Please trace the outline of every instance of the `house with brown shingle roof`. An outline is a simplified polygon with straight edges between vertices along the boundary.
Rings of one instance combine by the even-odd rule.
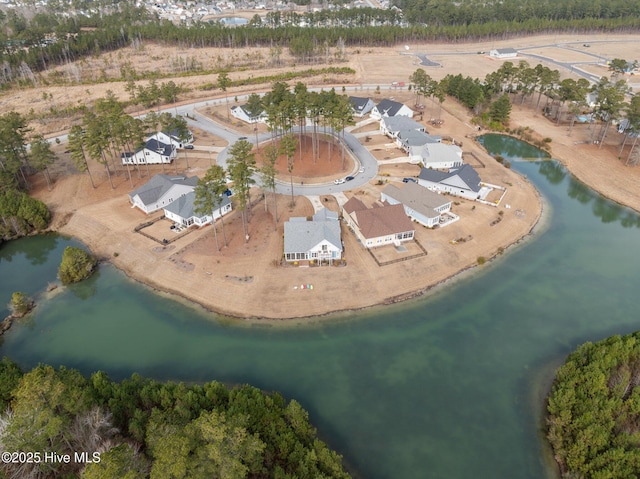
[[[355,197],[353,197],[343,205],[343,217],[364,247],[369,248],[381,246],[392,243],[396,244],[413,239],[415,231],[413,224],[406,214],[402,205],[393,205],[375,206],[371,208],[367,208],[362,201]]]

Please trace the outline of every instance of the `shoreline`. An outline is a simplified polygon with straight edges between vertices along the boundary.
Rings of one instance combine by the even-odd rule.
[[[91,238],[82,228],[69,227],[69,222],[56,229],[59,233],[69,235],[81,241],[105,262],[109,263],[130,279],[152,289],[155,293],[166,294],[185,302],[194,303],[208,313],[219,315],[232,321],[255,323],[303,322],[307,325],[312,319],[325,320],[329,317],[334,318],[403,302],[419,300],[459,279],[481,272],[475,256],[450,267],[440,266],[440,273],[429,280],[424,279],[418,284],[409,284],[392,294],[380,294],[359,303],[337,302],[325,303],[323,308],[313,308],[307,312],[297,311],[297,314],[256,314],[255,307],[246,312],[226,307],[224,296],[221,301],[202,301],[202,295],[188,293],[180,288],[181,278],[191,273],[185,272],[175,275],[176,282],[163,284],[154,277],[153,271],[146,268],[136,270],[126,263],[127,259],[120,254],[116,257],[106,253],[104,247],[108,240],[100,242],[98,237]],[[527,228],[508,238],[501,237],[496,241],[483,242],[481,250],[488,263],[495,263],[499,256],[503,255],[533,238],[540,231],[541,219],[548,213],[548,208],[544,208],[544,199],[528,179],[499,165],[500,170],[518,178],[529,189],[528,202],[532,192],[536,201],[535,214],[527,219]],[[285,281],[300,272],[303,268],[279,268],[282,275],[280,279]],[[196,242],[209,235],[210,230],[205,229],[194,232],[201,237],[192,242]],[[190,246],[181,244],[177,249],[175,254],[182,255]],[[326,273],[330,268],[314,268],[314,273]],[[378,274],[384,277],[387,273],[385,268],[378,268]],[[395,268],[396,272],[389,277],[396,277],[401,274],[402,268]],[[200,292],[210,292],[216,288],[202,287]],[[447,235],[447,227],[438,232]],[[348,242],[344,235],[353,235],[349,232],[345,232],[342,239]],[[333,269],[337,276],[343,269]],[[438,229],[425,232],[433,235]],[[486,208],[495,211],[494,207],[488,206]],[[348,268],[355,267],[350,263]]]

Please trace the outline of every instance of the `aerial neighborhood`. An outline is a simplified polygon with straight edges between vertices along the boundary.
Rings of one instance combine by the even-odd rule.
[[[344,96],[353,119],[344,134],[364,147],[349,151],[352,172],[343,178],[318,180],[307,178],[306,183],[317,195],[318,188],[336,196],[338,209],[333,211],[320,204],[314,206],[315,212],[308,217],[291,216],[283,222],[281,254],[284,266],[345,265],[345,234],[354,236],[360,246],[366,249],[387,248],[400,256],[407,251],[403,243],[414,242],[424,249],[420,244],[423,234],[415,235],[418,228],[443,228],[462,219],[454,212],[459,200],[477,201],[496,207],[506,192],[506,188],[485,183],[472,165],[464,163],[462,148],[442,129],[436,134],[428,132],[426,124],[415,119],[413,109],[401,102],[386,98],[375,101],[371,97]],[[234,184],[233,175],[225,174],[223,189],[215,193],[220,200],[210,212],[200,209],[196,187],[204,181],[195,176],[156,174],[128,195],[132,205],[147,215],[162,209],[164,219],[171,223],[171,231],[184,234],[185,229],[202,227],[213,223],[232,211],[234,200],[230,195],[242,186]],[[192,133],[180,135],[176,132],[159,131],[149,135],[144,145],[134,152],[122,154],[123,165],[169,164],[176,160],[179,149],[199,147]],[[256,133],[256,142],[240,136],[227,149],[232,155],[237,145],[246,145],[246,153],[257,147],[263,148],[273,140],[257,134],[259,124],[268,131],[278,131],[277,117],[269,112],[270,107],[256,109],[254,97],[253,106],[240,102],[228,109],[237,125],[251,125]],[[389,160],[406,168],[417,168],[411,177],[395,178],[379,175],[379,169]],[[368,180],[382,186],[374,197],[370,194],[360,197],[351,192]],[[393,160],[376,159],[372,153],[380,148],[366,147],[368,142],[381,143],[394,156]],[[287,178],[284,171],[275,177],[273,187],[283,191],[287,188]],[[295,180],[297,194],[305,195],[305,180],[301,177]],[[255,178],[246,184],[261,184],[261,170],[257,167],[251,173]],[[302,123],[310,127],[317,123],[310,109]],[[166,244],[176,237],[162,234],[156,240]],[[495,188],[501,191],[499,198],[486,201]],[[219,165],[224,166],[224,153],[218,153]],[[289,187],[293,194],[294,182],[291,176]],[[295,163],[289,163],[291,171],[295,171]]]

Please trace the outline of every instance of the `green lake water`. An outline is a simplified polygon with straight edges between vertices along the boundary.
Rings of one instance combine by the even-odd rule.
[[[244,324],[217,317],[153,292],[127,278],[112,267],[105,266],[89,281],[42,300],[31,320],[13,327],[3,340],[0,351],[28,369],[40,362],[76,368],[87,374],[100,368],[115,378],[124,378],[135,372],[161,379],[247,383],[299,400],[327,442],[341,453],[354,477],[378,479],[444,478],[457,479],[543,478],[556,476],[543,437],[544,399],[555,369],[571,350],[583,342],[640,329],[637,315],[640,286],[640,218],[632,211],[610,203],[575,180],[555,161],[516,161],[541,155],[524,143],[488,135],[482,139],[487,149],[512,160],[512,168],[529,178],[545,198],[548,223],[534,239],[506,253],[501,258],[419,300],[295,327]],[[16,289],[35,294],[52,281],[66,239],[42,236],[7,244],[0,251],[0,304],[6,304]]]

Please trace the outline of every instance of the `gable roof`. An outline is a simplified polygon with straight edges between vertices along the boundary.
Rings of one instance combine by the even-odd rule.
[[[409,182],[401,188],[393,184],[387,185],[382,191],[382,193],[419,213],[432,218],[440,215],[435,209],[446,205],[452,201],[430,190],[413,182]]]
[[[499,54],[510,54],[517,53],[517,50],[509,47],[510,48],[500,48],[496,49],[496,52]]]
[[[465,183],[469,189],[476,192],[480,191],[480,184],[481,180],[478,174],[473,167],[465,163],[462,167],[452,169],[447,173],[427,168],[422,169],[418,177],[420,179],[436,183],[449,184],[457,177]]]
[[[171,177],[167,175],[160,174],[153,176],[147,183],[128,194],[131,199],[138,195],[143,204],[147,205],[155,203],[175,185],[183,185],[195,188],[199,177],[194,176],[189,178],[184,176]]]
[[[432,143],[440,143],[442,137],[438,135],[439,136],[433,136],[426,133],[422,131],[413,129],[415,130],[402,130],[398,132],[397,136],[402,142],[405,147],[410,147],[421,146]]]
[[[388,117],[384,117],[381,119],[386,129],[392,132],[406,131],[410,131],[412,130],[417,131],[426,129],[423,125],[412,119],[408,117],[404,116],[390,116]]]
[[[195,213],[195,200],[196,196],[195,191],[191,191],[175,200],[168,205],[164,209],[181,217],[186,219],[196,216],[201,217]],[[222,200],[218,207],[219,208],[225,206],[231,202],[227,195],[222,195]],[[201,216],[208,216],[210,213]]]
[[[367,208],[361,200],[354,196],[348,200],[343,206],[343,210],[348,214],[350,214],[355,211],[365,210]]]
[[[149,138],[146,142],[144,148],[162,155],[165,156],[170,156],[174,148],[173,145],[167,144],[157,140],[156,138]]]
[[[403,205],[400,204],[392,205],[387,204],[383,206],[367,209],[363,209],[355,211],[355,219],[361,234],[364,238],[368,239],[392,235],[399,233],[415,230],[414,225],[406,214]]]
[[[313,221],[338,221],[339,217],[338,213],[330,210],[326,208],[322,208],[317,212],[313,215]]]
[[[392,117],[397,114],[398,111],[405,105],[402,103],[387,99],[383,99],[377,104],[376,108],[382,116],[386,115]]]
[[[329,220],[327,221],[288,221],[284,223],[284,253],[291,253],[306,252],[312,249],[324,240],[325,240],[342,252],[342,244],[340,234],[340,225],[339,221]]]
[[[361,112],[367,104],[371,101],[369,98],[359,97],[349,96],[349,100],[352,105],[352,106],[356,111]]]
[[[424,145],[412,149],[412,153],[421,155],[425,164],[452,161],[462,161],[462,152],[461,148],[455,145],[444,144],[439,142],[432,142],[434,143],[422,144]]]

